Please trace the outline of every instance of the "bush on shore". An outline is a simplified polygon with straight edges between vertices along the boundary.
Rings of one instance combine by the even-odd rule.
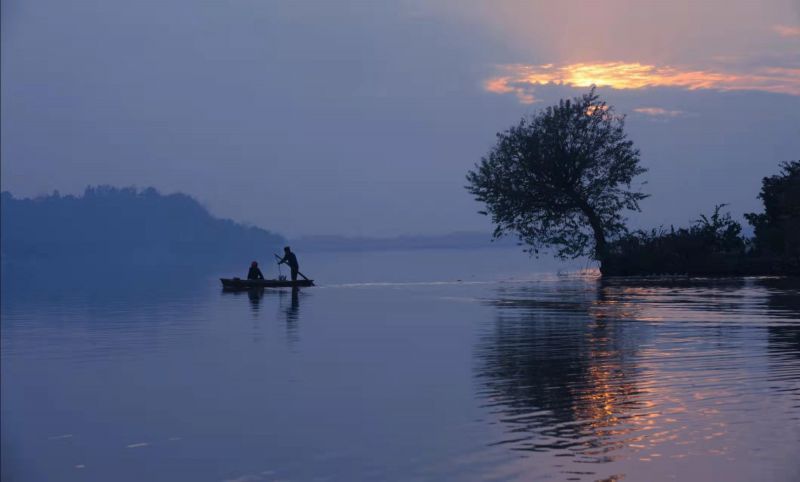
[[[719,274],[734,271],[738,268],[740,259],[746,255],[750,242],[741,235],[742,226],[727,213],[721,213],[722,205],[718,205],[710,216],[703,215],[688,228],[653,229],[649,231],[639,230],[626,234],[611,244],[606,264],[607,274],[615,275],[668,274],[685,274],[690,273]]]
[[[604,274],[616,276],[637,275],[665,275],[672,274],[706,276],[765,275],[800,275],[800,161],[782,163],[779,174],[764,178],[759,198],[764,202],[764,213],[749,213],[744,216],[754,228],[755,235],[752,239],[742,236],[742,226],[727,213],[720,212],[725,205],[717,205],[710,216],[702,216],[688,228],[640,230],[626,233],[610,244],[608,256],[604,263]]]

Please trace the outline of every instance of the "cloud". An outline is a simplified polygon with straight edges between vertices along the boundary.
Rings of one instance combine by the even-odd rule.
[[[672,118],[681,116],[685,114],[685,112],[680,110],[670,110],[658,107],[640,107],[634,109],[634,112],[649,116],[656,117]]]
[[[744,72],[687,69],[673,66],[659,66],[632,62],[595,62],[591,63],[576,63],[560,66],[550,64],[540,65],[508,64],[499,66],[500,73],[483,82],[485,90],[497,94],[515,94],[522,103],[530,103],[535,100],[534,93],[536,86],[551,85],[561,85],[583,88],[593,85],[625,90],[658,87],[670,87],[688,90],[708,89],[721,91],[750,90],[800,96],[800,68],[780,67],[763,67]]]
[[[516,95],[520,102],[524,104],[531,104],[537,101],[536,100],[529,86],[521,85],[511,77],[505,76],[491,78],[484,82],[484,89],[487,91],[498,94],[508,94],[512,93]]]
[[[773,29],[778,35],[782,37],[793,38],[800,38],[800,26],[775,25]]]

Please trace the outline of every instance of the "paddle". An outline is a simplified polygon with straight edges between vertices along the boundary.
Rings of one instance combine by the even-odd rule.
[[[310,279],[303,274],[303,273],[298,270],[297,273],[301,276],[306,280],[308,280]],[[281,259],[282,261],[282,258],[276,254],[273,255],[280,261]]]

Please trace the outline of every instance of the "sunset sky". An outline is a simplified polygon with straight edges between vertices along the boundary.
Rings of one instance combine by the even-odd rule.
[[[294,235],[305,234],[389,235],[490,229],[464,188],[464,175],[491,147],[495,133],[562,97],[578,95],[596,83],[602,96],[627,116],[627,127],[649,171],[641,180],[651,195],[634,225],[684,224],[723,202],[737,215],[760,207],[756,197],[762,177],[777,172],[778,162],[800,159],[800,2],[796,0],[608,0],[604,1],[442,0],[361,1],[181,0],[3,0],[2,5],[2,189],[26,196],[50,192],[77,193],[88,184],[153,186],[165,192],[183,191],[198,198],[216,214]]]

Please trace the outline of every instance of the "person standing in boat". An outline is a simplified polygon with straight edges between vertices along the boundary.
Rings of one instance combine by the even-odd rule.
[[[264,280],[264,276],[258,266],[258,263],[255,261],[253,261],[250,266],[247,279],[250,280]]]
[[[284,257],[279,260],[278,264],[286,264],[290,267],[291,273],[291,277],[292,281],[296,281],[299,270],[299,266],[296,255],[292,252],[289,246],[285,246],[284,249]]]

